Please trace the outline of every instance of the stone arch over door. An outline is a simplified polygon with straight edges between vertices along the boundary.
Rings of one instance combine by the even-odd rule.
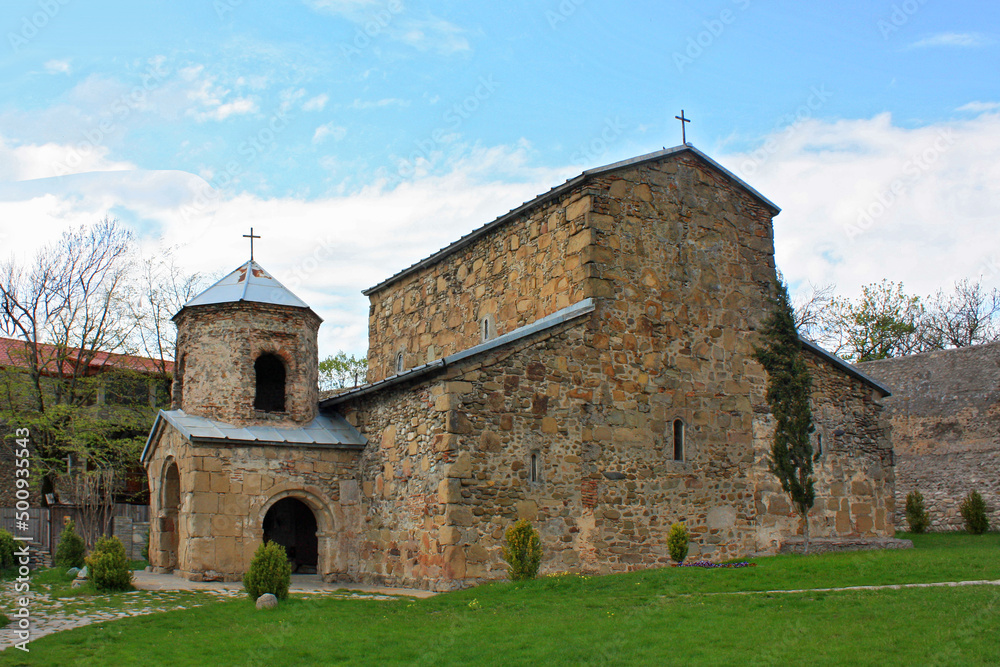
[[[258,543],[263,541],[265,534],[265,520],[271,510],[283,500],[292,499],[301,503],[310,510],[315,521],[316,553],[316,570],[321,576],[334,570],[335,525],[332,502],[318,489],[290,484],[283,484],[270,489],[268,499],[257,509],[250,512],[254,520],[253,533]]]
[[[179,536],[180,474],[176,460],[171,457],[166,460],[161,473],[158,498],[159,511],[156,519],[159,536],[158,545],[158,556],[156,566],[159,572],[171,572],[178,567]]]

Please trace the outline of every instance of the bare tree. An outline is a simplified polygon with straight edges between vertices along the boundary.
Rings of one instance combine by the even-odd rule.
[[[794,322],[799,335],[813,342],[820,343],[830,337],[830,333],[827,329],[831,307],[835,298],[835,285],[831,283],[823,286],[816,286],[810,282],[808,292],[799,295],[793,300]]]
[[[1000,339],[1000,292],[995,288],[988,292],[979,281],[963,279],[955,282],[953,293],[947,294],[941,289],[933,297],[929,297],[927,314],[924,320],[922,335],[925,347],[931,349],[955,348],[992,342]]]
[[[120,424],[86,407],[96,401],[99,386],[92,367],[99,354],[122,351],[132,332],[123,297],[130,269],[131,233],[116,221],[106,218],[94,225],[65,232],[58,242],[41,250],[30,264],[22,267],[12,258],[0,266],[0,332],[23,342],[19,362],[0,377],[5,386],[0,388],[0,419],[30,427],[44,492],[64,467],[65,454],[75,453],[79,459],[87,459],[92,451],[116,446]]]
[[[176,329],[171,319],[186,303],[200,292],[205,280],[201,274],[186,274],[176,264],[172,249],[161,250],[156,257],[140,259],[136,264],[137,274],[129,292],[129,314],[133,324],[134,345],[138,354],[156,360],[160,371],[166,373],[166,363],[174,357],[176,338]]]

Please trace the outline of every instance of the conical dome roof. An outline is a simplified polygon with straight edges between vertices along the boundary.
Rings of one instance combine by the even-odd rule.
[[[250,260],[185,304],[184,308],[196,306],[244,301],[304,308],[309,308],[307,304],[290,291],[253,260]]]

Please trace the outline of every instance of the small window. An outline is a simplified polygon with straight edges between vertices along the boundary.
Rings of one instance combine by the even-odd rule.
[[[496,331],[493,316],[491,315],[487,315],[482,318],[480,326],[481,337],[481,341],[484,342],[491,340],[496,337]]]
[[[684,461],[684,424],[682,420],[676,419],[673,423],[673,460],[678,461]]]
[[[814,460],[819,460],[823,452],[822,433],[818,432],[816,434],[816,445],[814,457]]]
[[[395,361],[395,373],[398,374],[402,373],[405,369],[404,358],[404,353],[401,351],[397,353]]]
[[[254,409],[268,412],[283,412],[285,408],[285,389],[286,373],[284,363],[278,356],[269,353],[259,356],[255,363],[256,391],[254,403]]]
[[[530,454],[529,467],[529,478],[530,482],[535,483],[539,481],[539,457],[537,452],[533,452]]]

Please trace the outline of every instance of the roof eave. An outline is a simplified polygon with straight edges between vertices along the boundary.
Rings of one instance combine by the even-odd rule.
[[[805,339],[800,336],[799,341],[801,345],[839,368],[854,378],[859,380],[877,390],[887,397],[892,395],[890,389],[870,376],[860,371],[853,365],[814,343]]]

